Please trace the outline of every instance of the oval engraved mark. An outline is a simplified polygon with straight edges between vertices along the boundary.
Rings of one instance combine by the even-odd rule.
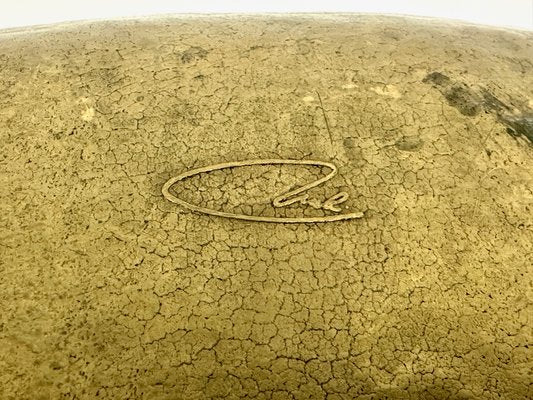
[[[299,201],[302,204],[309,204],[316,208],[320,208],[337,212],[341,210],[337,205],[347,200],[348,196],[347,192],[340,192],[328,199],[323,203],[317,204],[308,199],[308,195],[303,193],[308,190],[324,183],[334,177],[338,171],[336,166],[329,162],[310,160],[276,159],[261,159],[257,160],[248,160],[223,163],[195,169],[183,173],[170,179],[163,185],[162,192],[163,196],[169,201],[195,212],[216,216],[251,221],[262,222],[285,223],[311,223],[330,222],[364,217],[362,212],[357,212],[324,216],[308,217],[273,217],[238,214],[215,210],[195,205],[182,200],[170,193],[170,187],[176,183],[184,179],[195,175],[229,168],[259,165],[278,165],[282,164],[291,165],[301,165],[320,166],[330,168],[331,172],[323,177],[278,196],[273,201],[273,207],[282,207]]]

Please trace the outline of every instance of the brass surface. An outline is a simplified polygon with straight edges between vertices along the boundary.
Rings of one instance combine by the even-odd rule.
[[[323,15],[203,16],[79,23],[0,31],[0,400],[9,399],[528,399],[533,398],[532,364],[533,50],[533,34],[429,19],[331,14]]]

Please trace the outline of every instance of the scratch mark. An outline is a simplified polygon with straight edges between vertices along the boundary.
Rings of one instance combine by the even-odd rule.
[[[319,92],[318,91],[316,92],[319,99],[320,105],[324,118],[326,126],[329,136],[331,145],[333,146],[333,140],[327,116],[325,110],[323,106],[322,100]]]

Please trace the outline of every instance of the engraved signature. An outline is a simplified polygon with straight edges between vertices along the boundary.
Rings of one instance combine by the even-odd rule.
[[[163,196],[169,201],[196,212],[217,216],[259,222],[290,223],[314,223],[340,221],[363,217],[363,212],[358,212],[310,217],[274,217],[237,214],[215,210],[191,204],[173,195],[170,191],[170,187],[176,183],[186,178],[202,173],[231,168],[258,165],[299,165],[322,166],[331,169],[330,173],[323,177],[275,197],[272,202],[274,207],[284,207],[298,202],[303,205],[308,205],[314,208],[326,210],[338,213],[342,209],[338,206],[345,202],[349,196],[347,192],[339,192],[322,202],[317,199],[311,199],[305,192],[326,182],[335,176],[338,171],[337,167],[330,162],[310,160],[276,159],[257,159],[223,163],[195,169],[183,173],[170,179],[163,185],[162,192]]]

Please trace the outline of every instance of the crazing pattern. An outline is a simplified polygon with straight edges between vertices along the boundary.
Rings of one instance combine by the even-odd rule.
[[[529,400],[533,398],[532,369],[533,152],[531,126],[533,74],[532,33],[418,19],[330,14],[326,15],[189,17],[72,24],[0,32],[0,400],[184,399],[325,400]],[[364,218],[326,223],[262,223],[200,214],[166,200],[160,189],[179,172],[224,162],[248,160],[322,159],[340,168],[330,181],[288,198],[278,198],[286,189],[319,179],[330,172],[328,167],[282,165],[229,168],[189,177],[170,190],[193,204],[246,215],[279,216],[339,215],[343,212],[364,211]],[[341,213],[315,208],[298,200],[308,193],[320,203],[339,192],[350,193]]]

